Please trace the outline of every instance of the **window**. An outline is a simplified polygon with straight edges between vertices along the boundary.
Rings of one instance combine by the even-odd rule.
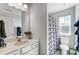
[[[68,16],[60,17],[59,18],[59,34],[62,35],[71,35],[71,16],[69,14]]]

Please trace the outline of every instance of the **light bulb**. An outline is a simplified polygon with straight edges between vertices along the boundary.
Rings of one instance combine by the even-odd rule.
[[[24,8],[27,8],[27,6],[28,5],[24,4]]]

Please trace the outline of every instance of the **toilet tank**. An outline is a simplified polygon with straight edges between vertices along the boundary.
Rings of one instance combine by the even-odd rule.
[[[65,37],[61,37],[60,40],[61,44],[69,44],[69,37],[67,36],[63,36]]]

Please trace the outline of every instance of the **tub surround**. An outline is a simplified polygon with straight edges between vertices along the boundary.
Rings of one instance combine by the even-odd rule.
[[[22,53],[21,49],[25,47],[27,48],[28,46],[32,47],[30,49],[30,51],[33,47],[33,44],[35,44],[34,47],[36,45],[38,45],[39,40],[37,39],[29,39],[31,40],[27,39],[23,39],[21,40],[23,41],[19,42],[15,40],[9,41],[6,42],[7,46],[5,47],[1,47],[0,50],[0,55],[4,55],[9,54],[14,51],[19,50],[19,53],[17,54],[22,54],[21,51]],[[37,53],[38,55],[38,51],[37,49]],[[27,51],[27,50],[26,48],[26,53]],[[12,55],[14,55],[13,53]],[[37,41],[37,44],[36,43]],[[15,54],[16,54],[16,53],[15,52]],[[30,53],[30,55],[31,55],[31,54]]]

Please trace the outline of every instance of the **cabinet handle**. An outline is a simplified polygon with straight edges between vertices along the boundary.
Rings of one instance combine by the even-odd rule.
[[[31,46],[32,50],[33,48],[33,43]]]

